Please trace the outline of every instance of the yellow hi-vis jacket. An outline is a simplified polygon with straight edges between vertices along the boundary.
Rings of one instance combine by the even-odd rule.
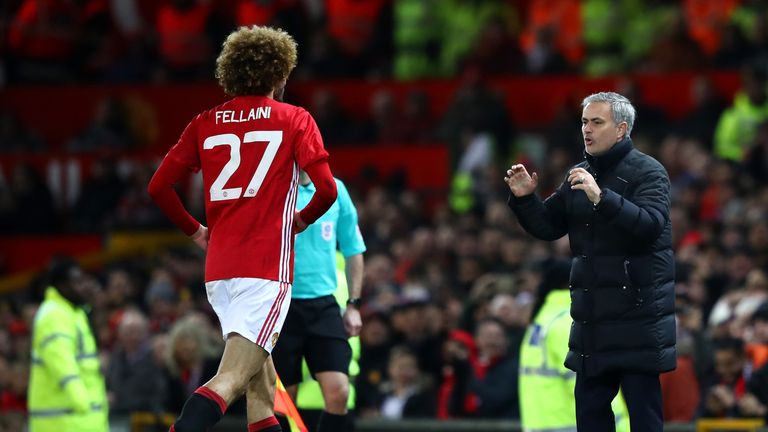
[[[104,378],[100,371],[96,342],[90,329],[85,311],[69,302],[52,286],[46,290],[45,298],[35,317],[32,340],[31,365],[28,402],[30,432],[108,432],[108,408]]]
[[[521,423],[524,432],[576,432],[575,398],[574,393],[576,374],[564,366],[565,357],[568,351],[568,342],[572,319],[569,314],[570,304],[570,292],[566,290],[553,290],[548,294],[542,307],[527,330],[521,347],[520,358],[519,392]],[[611,405],[616,416],[616,432],[630,432],[629,419],[624,401],[620,392]]]

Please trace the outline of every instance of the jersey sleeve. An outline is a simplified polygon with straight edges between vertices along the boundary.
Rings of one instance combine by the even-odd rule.
[[[300,168],[304,169],[310,165],[329,156],[324,147],[322,137],[315,121],[309,113],[305,110],[299,109],[296,115],[294,124],[297,130],[296,138],[294,148],[294,157]]]
[[[198,124],[200,116],[198,114],[188,125],[183,132],[178,141],[167,153],[166,157],[172,159],[192,172],[199,172],[201,163],[200,159],[198,141]]]
[[[339,220],[337,226],[337,240],[339,245],[339,249],[346,258],[355,255],[360,254],[366,251],[366,247],[360,230],[358,226],[358,218],[357,211],[343,182],[336,180],[339,206]]]

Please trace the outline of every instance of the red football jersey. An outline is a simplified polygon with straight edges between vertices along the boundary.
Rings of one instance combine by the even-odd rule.
[[[315,121],[306,110],[262,96],[240,96],[200,114],[190,122],[176,145],[166,155],[195,172],[202,169],[209,239],[206,262],[205,281],[241,277],[251,277],[291,283],[292,277],[294,235],[292,230],[295,207],[299,169],[328,157]]]

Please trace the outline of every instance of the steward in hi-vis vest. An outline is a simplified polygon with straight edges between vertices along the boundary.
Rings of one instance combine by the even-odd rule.
[[[47,288],[44,299],[34,319],[31,353],[31,367],[28,397],[29,421],[30,432],[104,432],[108,431],[108,405],[104,379],[101,373],[96,342],[89,326],[87,316],[82,307],[85,303],[85,285],[80,268],[71,259],[54,264],[51,274],[51,282],[55,285]]]

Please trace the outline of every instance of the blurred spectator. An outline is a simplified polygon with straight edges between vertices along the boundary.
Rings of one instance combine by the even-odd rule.
[[[8,45],[11,56],[10,75],[13,80],[29,82],[51,82],[74,79],[74,66],[73,61],[78,39],[78,5],[73,0],[24,0],[19,7],[11,23],[8,35]]]
[[[167,269],[159,268],[154,271],[148,284],[144,299],[145,304],[149,306],[149,313],[150,331],[154,333],[167,332],[176,319],[177,315],[178,294],[174,285],[171,273]],[[186,399],[181,399],[181,403]]]
[[[118,339],[117,344],[110,357],[106,380],[110,405],[110,412],[119,415],[124,415],[136,411],[141,411],[158,413],[162,412],[165,399],[165,382],[161,365],[155,363],[148,337],[148,322],[142,313],[136,310],[129,310],[123,313],[118,328]]]
[[[754,141],[758,125],[768,119],[768,66],[753,62],[742,69],[742,88],[736,94],[730,107],[724,111],[719,120],[715,133],[715,154],[720,158],[737,161],[743,160]]]
[[[135,143],[129,127],[127,114],[123,102],[115,97],[109,97],[99,102],[96,107],[93,118],[90,123],[79,136],[73,139],[67,146],[68,150],[74,152],[91,152],[99,150],[124,150],[134,147]]]
[[[510,116],[499,94],[489,88],[477,70],[467,70],[464,75],[462,85],[457,91],[453,99],[441,119],[438,131],[440,138],[450,146],[451,167],[457,167],[463,152],[462,141],[468,132],[475,136],[486,132],[492,140],[493,148],[500,153],[505,153],[513,132],[511,127]]]
[[[380,389],[380,399],[379,410],[380,416],[386,419],[395,420],[407,418],[430,418],[435,416],[435,403],[434,394],[430,387],[429,378],[420,371],[418,365],[418,360],[414,353],[402,346],[397,346],[390,351],[387,369],[389,380],[383,383]]]
[[[555,30],[550,27],[543,27],[536,30],[533,42],[526,53],[526,71],[532,74],[541,74],[546,75],[557,74],[561,74],[569,71],[569,66],[567,62],[555,45]]]
[[[440,72],[439,56],[441,47],[440,32],[439,0],[393,0],[393,18],[394,22],[393,37],[394,52],[393,65],[393,76],[400,80],[409,80],[439,76]]]
[[[236,7],[236,24],[239,26],[248,26],[255,25],[262,26],[269,25],[273,20],[281,8],[285,6],[283,3],[289,3],[289,2],[278,0],[238,0]]]
[[[153,202],[149,196],[147,189],[147,185],[153,173],[153,168],[145,164],[136,164],[130,175],[123,193],[114,212],[115,228],[149,228],[166,227],[170,226],[170,222]]]
[[[392,7],[389,1],[382,0],[370,0],[362,2],[353,0],[329,0],[325,2],[326,22],[326,31],[343,56],[345,68],[339,71],[348,76],[383,75],[389,68],[388,60],[391,53],[391,38],[392,34],[391,23]]]
[[[0,198],[5,203],[0,203],[0,219],[8,222],[2,224],[0,230],[10,233],[18,234],[25,233],[50,233],[56,229],[57,219],[51,192],[42,177],[35,168],[27,164],[20,164],[13,167],[7,195]]]
[[[533,0],[528,7],[528,17],[525,28],[520,37],[520,44],[529,59],[529,71],[536,73],[540,71],[551,73],[564,70],[566,63],[560,59],[567,59],[567,62],[576,64],[584,57],[584,49],[582,39],[582,25],[581,6],[578,0]],[[531,58],[543,58],[553,59],[548,62],[535,61],[531,65]],[[545,70],[542,66],[549,64],[549,69]],[[548,52],[546,56],[542,55],[544,51]],[[534,54],[537,49],[540,53]]]
[[[657,37],[641,67],[646,71],[658,73],[686,70],[695,70],[705,64],[704,55],[698,45],[690,37],[685,26],[685,18],[679,14],[675,14],[671,22],[666,25]]]
[[[494,19],[500,20],[505,28],[513,27],[517,17],[512,5],[502,0],[441,0],[436,2],[437,12],[441,24],[440,45],[440,54],[441,76],[452,77],[456,75],[466,56],[470,54],[475,43],[485,27]],[[503,59],[496,59],[501,63],[507,64]]]
[[[714,333],[720,335],[730,335],[736,337],[741,337],[745,325],[760,305],[768,299],[768,280],[765,273],[759,269],[749,270],[751,266],[741,269],[740,260],[737,254],[736,258],[732,257],[732,266],[737,267],[732,270],[734,277],[741,281],[740,275],[743,271],[748,271],[743,287],[739,287],[723,294],[714,306],[710,315],[710,324],[713,328]]]
[[[371,95],[369,116],[363,127],[363,132],[361,138],[361,142],[378,144],[385,143],[399,143],[402,137],[401,130],[399,126],[401,121],[401,112],[397,106],[394,96],[389,90],[382,89],[377,91]]]
[[[91,168],[91,176],[83,185],[72,212],[72,229],[79,232],[101,232],[111,227],[114,210],[121,198],[124,188],[123,182],[118,175],[114,160],[103,158],[94,161]]]
[[[691,96],[694,106],[678,124],[678,129],[681,135],[685,137],[691,138],[705,145],[707,149],[711,150],[713,145],[713,138],[717,122],[726,106],[716,93],[711,81],[703,77],[696,77],[691,84]]]
[[[629,79],[620,79],[617,85],[617,92],[628,98],[632,103],[635,108],[637,119],[641,119],[643,127],[638,130],[633,130],[633,139],[638,141],[645,137],[651,141],[652,145],[656,146],[659,139],[668,132],[668,120],[665,113],[658,108],[647,103],[643,98],[643,93],[636,81]]]
[[[425,291],[414,291],[404,293],[390,314],[395,343],[405,346],[417,356],[419,370],[437,379],[441,374],[441,368],[440,347],[442,343],[442,335],[432,333],[428,323],[424,318],[429,300]]]
[[[599,76],[618,73],[626,68],[626,60],[622,48],[622,41],[626,28],[626,22],[632,19],[627,2],[608,0],[583,0],[581,4],[581,14],[583,22],[585,23],[582,34],[586,52],[582,69],[587,76]]]
[[[364,325],[360,334],[361,350],[359,363],[360,371],[355,383],[356,391],[356,406],[361,416],[377,416],[379,401],[377,397],[379,387],[387,378],[387,361],[392,344],[392,331],[389,325],[388,315],[382,309],[368,308],[362,311]]]
[[[722,33],[730,19],[731,15],[737,6],[739,6],[740,0],[725,0],[714,2],[703,0],[685,0],[684,5],[685,19],[690,37],[698,44],[703,52],[711,57],[721,47]]]
[[[731,23],[724,26],[721,41],[712,59],[712,65],[717,68],[730,69],[737,69],[754,54],[754,47],[743,33],[741,27],[734,23]]]
[[[200,321],[191,317],[186,317],[176,322],[171,329],[167,346],[166,360],[168,398],[166,404],[166,409],[175,413],[180,413],[184,403],[189,395],[215,375],[218,368],[219,354],[215,347],[211,345],[206,333],[205,327],[200,325]]]
[[[27,389],[29,377],[29,368],[25,365],[21,363],[15,363],[9,367],[7,373],[8,379],[5,388],[0,387],[0,413],[3,416],[15,413],[27,415]]]
[[[344,76],[348,73],[345,60],[341,52],[334,39],[326,32],[321,29],[315,29],[310,33],[308,44],[306,51],[302,56],[302,60],[297,67],[297,73],[320,79],[333,78]]]
[[[760,369],[768,363],[768,301],[766,301],[752,314],[750,323],[749,334],[745,347],[747,356],[752,370],[756,371]]]
[[[768,185],[768,120],[764,120],[757,126],[753,143],[750,150],[747,152],[744,163],[749,173],[756,182],[761,185]]]
[[[677,368],[673,371],[661,374],[659,378],[662,392],[664,422],[688,422],[693,421],[700,403],[700,386],[696,368],[698,352],[709,347],[699,347],[700,340],[705,337],[700,309],[690,302],[685,294],[676,296],[677,343]],[[708,351],[705,355],[712,355]]]
[[[204,77],[209,77],[212,64],[213,48],[214,16],[210,0],[172,0],[161,4],[158,8],[155,29],[158,36],[158,53],[164,67],[164,71],[170,79],[181,80],[198,79]]]
[[[749,395],[754,395],[754,397],[747,398],[746,402],[742,403],[742,407],[754,417],[762,417],[768,421],[768,390],[768,364],[766,364],[752,375],[747,385],[747,390]]]
[[[467,67],[476,68],[484,75],[491,76],[501,76],[520,72],[524,70],[523,63],[523,56],[515,37],[511,32],[503,16],[493,16],[488,21],[477,36],[471,49],[463,60],[463,69]],[[566,70],[565,65],[561,70]]]
[[[745,371],[745,361],[743,341],[733,338],[722,338],[714,340],[714,349],[716,374],[704,390],[702,416],[719,418],[736,417],[751,417],[755,408],[755,396],[748,392]]]
[[[508,343],[504,328],[498,321],[489,319],[479,322],[475,336],[477,347],[477,363],[473,366],[464,352],[456,351],[449,354],[449,363],[452,367],[455,375],[455,384],[450,397],[450,411],[452,415],[459,417],[504,418],[519,419],[519,412],[517,387],[517,362],[507,355]]]
[[[622,37],[622,54],[625,59],[627,68],[635,69],[639,66],[642,67],[644,61],[655,44],[662,51],[665,48],[656,42],[662,34],[672,35],[669,29],[674,28],[673,24],[683,14],[679,2],[671,2],[664,0],[647,0],[642,2],[635,2],[631,1],[623,2],[622,19],[623,24]],[[681,30],[685,33],[685,27]]]
[[[320,89],[313,94],[310,111],[318,126],[323,138],[324,144],[331,146],[351,142],[356,133],[353,126],[354,122],[350,119],[339,105],[335,93],[325,89]]]
[[[13,112],[0,112],[0,153],[12,153],[16,152],[25,153],[38,152],[45,150],[46,146],[42,139],[33,131],[26,128]]]
[[[477,364],[477,346],[471,334],[464,330],[454,329],[448,335],[442,347],[443,371],[442,380],[438,392],[437,417],[442,420],[446,420],[455,416],[454,410],[457,404],[462,404],[467,407],[472,408],[475,402],[470,395],[464,394],[463,401],[458,401],[457,388],[463,387],[457,381],[460,377],[457,365],[460,370],[464,362],[474,368]]]
[[[428,94],[420,89],[412,89],[407,93],[402,116],[399,120],[400,139],[405,143],[432,143],[434,140],[434,130],[435,122],[431,112],[431,102]]]

